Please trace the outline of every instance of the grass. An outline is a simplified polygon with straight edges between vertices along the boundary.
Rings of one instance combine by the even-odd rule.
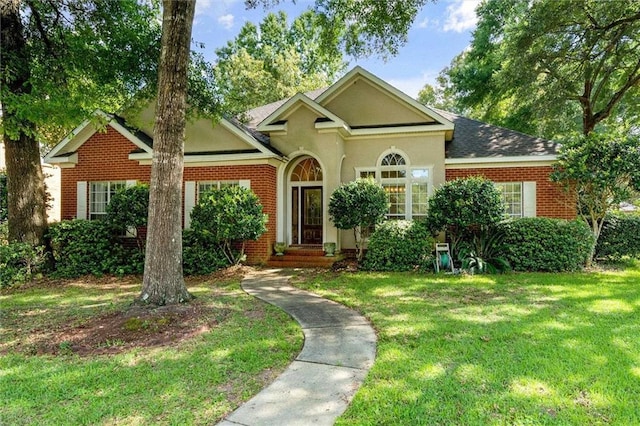
[[[97,355],[81,357],[73,353],[69,344],[61,342],[59,356],[29,356],[29,337],[68,324],[80,325],[97,316],[125,310],[140,290],[140,282],[121,282],[114,278],[111,282],[68,282],[53,286],[16,289],[0,292],[0,349],[4,348],[0,361],[0,424],[79,425],[85,424],[122,425],[214,424],[241,402],[256,394],[265,383],[285,368],[302,346],[302,334],[297,324],[281,311],[244,294],[239,287],[239,280],[192,282],[188,289],[208,308],[217,325],[208,332],[168,347],[138,348],[114,355]],[[103,344],[118,346],[122,341],[114,340]],[[138,328],[152,328],[163,324],[149,324]]]
[[[377,359],[363,386],[338,424],[349,425],[461,424],[466,425],[527,425],[640,424],[640,264],[621,271],[563,274],[510,274],[498,276],[442,276],[390,273],[327,274],[311,279],[299,278],[297,285],[353,307],[368,317],[378,332]]]

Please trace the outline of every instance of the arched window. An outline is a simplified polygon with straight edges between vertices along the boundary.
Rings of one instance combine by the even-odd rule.
[[[320,165],[315,158],[307,158],[296,165],[292,172],[291,179],[292,182],[322,181],[323,179],[322,169]]]
[[[431,170],[431,166],[410,166],[408,159],[401,153],[393,151],[383,156],[375,168],[356,168],[356,177],[363,178],[374,178],[382,185],[387,195],[389,206],[387,219],[412,219],[426,216],[427,212]]]

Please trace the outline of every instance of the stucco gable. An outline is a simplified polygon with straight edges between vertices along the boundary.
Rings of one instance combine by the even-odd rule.
[[[323,107],[302,93],[298,93],[283,103],[272,112],[257,126],[257,130],[263,132],[277,132],[286,131],[288,119],[302,107],[314,113],[317,119],[315,124],[316,128],[330,128],[347,129],[346,123],[339,117]]]
[[[421,104],[409,96],[359,66],[353,69],[316,98],[316,102],[343,119],[352,129],[363,128],[437,125],[450,131],[454,128],[452,123],[435,111]]]

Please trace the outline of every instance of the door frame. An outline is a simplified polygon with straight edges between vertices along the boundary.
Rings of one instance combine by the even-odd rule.
[[[293,160],[289,162],[288,166],[284,175],[285,181],[285,190],[283,196],[285,203],[285,214],[283,226],[285,240],[288,245],[302,245],[298,241],[294,241],[292,229],[293,223],[293,188],[299,188],[299,200],[302,193],[301,187],[317,187],[321,189],[322,193],[322,211],[323,215],[322,232],[322,242],[324,242],[326,234],[327,208],[327,202],[325,190],[326,169],[320,160],[316,157],[306,152],[305,154],[297,157]],[[323,173],[323,181],[301,181],[291,182],[292,173],[296,166],[307,158],[313,158],[321,166]],[[300,223],[298,223],[298,235],[300,235]]]

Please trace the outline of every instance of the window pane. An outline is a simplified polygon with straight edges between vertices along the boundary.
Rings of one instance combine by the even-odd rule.
[[[382,167],[383,166],[387,166],[406,165],[406,162],[403,156],[399,154],[395,153],[390,153],[383,158],[381,162]]]
[[[507,215],[514,218],[522,217],[522,182],[509,182],[507,183],[496,183],[495,186],[501,192],[503,201],[504,201]]]
[[[383,187],[387,195],[389,206],[387,217],[390,219],[405,219],[406,215],[406,198],[405,183],[384,183]]]
[[[428,184],[425,182],[413,182],[412,185],[412,216],[423,216],[427,214],[428,204]]]
[[[424,179],[424,180],[428,179],[429,175],[429,173],[428,169],[412,169],[411,173],[411,177],[414,179]]]
[[[359,177],[364,179],[369,178],[374,178],[374,180],[376,176],[376,172],[374,171],[362,171],[359,173]]]

